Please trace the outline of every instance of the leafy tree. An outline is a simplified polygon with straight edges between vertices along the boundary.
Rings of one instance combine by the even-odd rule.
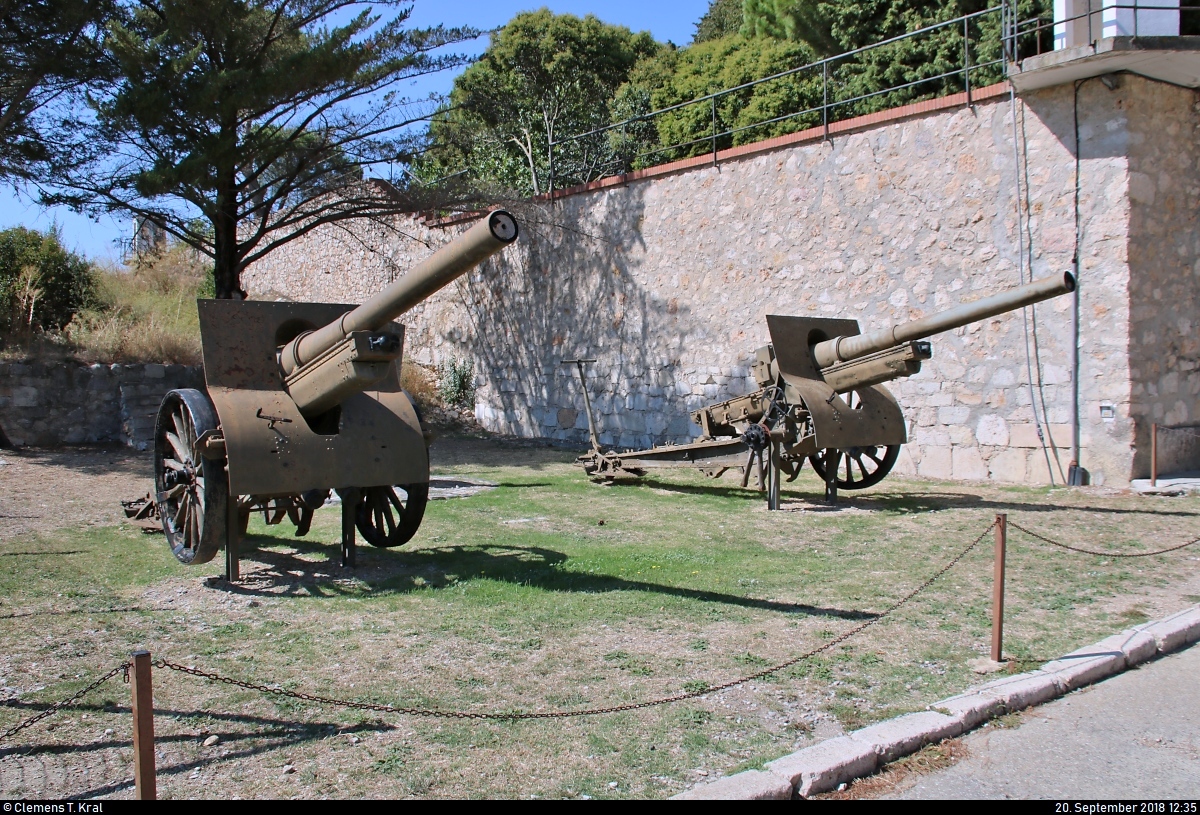
[[[126,20],[110,25],[104,46],[120,72],[114,89],[96,102],[96,121],[74,148],[88,159],[79,166],[62,169],[64,191],[47,198],[90,212],[121,210],[149,219],[213,259],[216,297],[241,297],[240,272],[261,256],[319,226],[348,219],[380,216],[422,205],[391,186],[362,180],[371,165],[404,157],[412,142],[408,129],[424,112],[396,96],[397,85],[408,79],[465,63],[461,56],[435,56],[435,50],[476,34],[468,29],[406,29],[410,8],[395,0],[377,0],[375,6],[396,9],[388,21],[357,0],[140,0]]]
[[[431,125],[432,146],[420,170],[425,179],[461,172],[525,193],[539,194],[549,188],[550,174],[549,143],[556,139],[607,125],[610,100],[638,61],[662,49],[647,32],[634,34],[627,28],[604,23],[593,16],[556,15],[544,9],[519,14],[496,33],[482,57],[456,79],[449,105]],[[572,143],[555,152],[554,179],[558,186],[594,179],[613,157],[604,136]]]
[[[98,42],[105,22],[114,14],[114,4],[106,0],[0,0],[0,177],[29,178],[35,176],[37,166],[49,158],[52,125],[47,114],[56,102],[69,101],[73,94],[86,85],[106,78],[110,66],[101,53]]]
[[[57,228],[45,233],[21,227],[0,231],[0,328],[7,334],[25,333],[37,328],[53,330],[62,330],[80,310],[93,304],[96,296],[96,282],[93,268],[88,261],[63,247]]]
[[[737,33],[743,25],[743,0],[711,0],[708,10],[696,24],[696,32],[693,38],[693,44],[719,39]]]
[[[737,131],[717,138],[717,149],[753,142],[813,125],[814,115],[789,116],[819,104],[821,98],[820,75],[800,74],[720,95],[713,103],[689,105],[641,123],[643,130],[636,146],[640,159],[631,162],[638,167],[711,151],[715,117],[717,132]],[[622,104],[639,115],[716,93],[813,61],[815,53],[804,43],[768,39],[748,40],[736,35],[692,45],[685,49],[663,53],[638,65],[626,86],[619,90],[614,105]],[[654,145],[683,145],[664,150]],[[781,117],[780,121],[759,125],[758,123]]]
[[[826,17],[821,3],[816,0],[744,0],[742,33],[748,37],[768,37],[806,43],[820,56],[830,56],[842,50],[838,41],[832,34],[830,22]]]

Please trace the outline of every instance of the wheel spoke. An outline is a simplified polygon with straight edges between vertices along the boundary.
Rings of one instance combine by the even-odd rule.
[[[186,446],[180,437],[171,431],[167,431],[166,437],[171,446],[174,450],[178,459],[186,463],[191,462],[191,457]]]
[[[405,511],[405,508],[396,494],[394,488],[385,488],[385,493],[390,502],[396,509],[400,516],[402,518]]]
[[[165,458],[162,460],[164,466],[168,469],[179,471],[183,471],[185,468],[183,464],[172,458]]]
[[[182,531],[182,525],[187,516],[187,499],[178,501],[176,510],[172,518],[172,526],[174,532],[179,533]]]
[[[386,521],[388,529],[387,533],[389,538],[393,536],[396,530],[396,523],[393,515],[392,510],[387,501],[381,500],[382,510],[383,517]]]

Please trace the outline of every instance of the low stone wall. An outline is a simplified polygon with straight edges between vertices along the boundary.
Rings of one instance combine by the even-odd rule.
[[[119,442],[145,450],[152,444],[155,418],[161,398],[170,390],[183,387],[204,388],[202,367],[196,366],[148,364],[4,363],[0,365],[0,427],[14,446]]]

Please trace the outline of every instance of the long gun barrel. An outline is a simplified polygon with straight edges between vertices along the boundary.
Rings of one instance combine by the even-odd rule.
[[[389,323],[515,240],[518,234],[517,222],[506,212],[497,210],[364,303],[321,328],[300,334],[279,350],[279,361],[285,388],[303,415],[311,419],[334,407],[353,394],[368,389],[386,377],[402,353],[402,336],[384,329]]]
[[[354,331],[377,331],[515,240],[518,235],[517,223],[510,214],[502,210],[496,210],[455,240],[441,248],[434,254],[361,305],[321,328],[298,336],[281,350],[279,360],[284,374],[289,375],[342,342]]]
[[[838,337],[815,344],[812,348],[813,357],[818,367],[823,369],[893,348],[908,342],[925,338],[994,316],[1074,291],[1076,279],[1069,272],[1058,276],[1048,277],[918,320],[859,335]]]

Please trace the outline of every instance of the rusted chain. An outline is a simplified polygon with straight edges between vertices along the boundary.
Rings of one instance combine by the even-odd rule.
[[[126,672],[130,668],[130,663],[126,662],[114,668],[72,696],[53,705],[40,713],[21,722],[0,735],[0,742],[50,716],[83,697],[120,673]]]
[[[1150,552],[1136,553],[1119,553],[1090,550],[1058,542],[1023,527],[1010,520],[1007,527],[1018,530],[1035,539],[1053,546],[1072,551],[1089,555],[1113,558],[1139,558],[1160,555],[1180,550],[1196,544],[1200,542],[1200,538],[1168,548]]]
[[[453,711],[430,708],[401,707],[325,697],[242,681],[211,672],[156,659],[154,666],[265,694],[357,710],[445,719],[509,721],[582,717],[632,711],[694,699],[739,686],[769,676],[836,647],[886,618],[916,597],[966,557],[995,527],[994,521],[975,540],[932,576],[878,615],[825,643],[784,662],[752,674],[701,689],[646,701],[599,708],[542,712],[485,712]]]

